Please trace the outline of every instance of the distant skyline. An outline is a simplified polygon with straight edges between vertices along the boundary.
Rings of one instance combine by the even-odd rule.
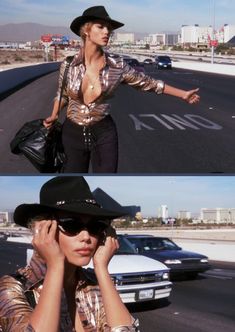
[[[98,5],[104,5],[111,17],[126,24],[122,30],[133,32],[151,33],[165,31],[179,31],[182,25],[191,25],[198,24],[202,26],[213,25],[214,18],[214,2],[215,4],[215,28],[221,28],[225,23],[235,25],[235,0],[136,0],[106,0],[100,1],[70,0],[39,0],[1,0],[0,5],[0,24],[15,23],[23,23],[28,22],[39,23],[44,25],[69,27],[70,23],[76,16],[80,16],[85,9],[91,6]]]
[[[215,207],[230,208],[235,207],[235,176],[84,176],[93,192],[98,186],[122,205],[141,205],[142,215],[146,217],[151,216],[156,217],[160,205],[165,204],[169,207],[169,215],[174,215],[180,210],[186,210],[190,211],[194,214],[199,213],[201,208],[217,208]],[[18,205],[24,203],[39,203],[39,191],[42,185],[52,177],[46,176],[0,176],[0,211],[13,210]]]

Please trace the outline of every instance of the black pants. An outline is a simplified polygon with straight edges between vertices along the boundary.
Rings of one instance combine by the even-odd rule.
[[[67,157],[67,161],[63,171],[66,173],[88,173],[90,161],[93,173],[113,173],[117,172],[118,154],[118,140],[116,127],[114,122],[110,116],[106,116],[104,119],[93,125],[87,127],[78,125],[67,118],[63,124],[62,139],[65,151]]]

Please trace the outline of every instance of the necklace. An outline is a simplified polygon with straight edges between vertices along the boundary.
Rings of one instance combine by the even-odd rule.
[[[94,90],[95,84],[98,78],[99,78],[99,74],[98,74],[92,84],[91,79],[90,81],[89,88],[92,90]]]

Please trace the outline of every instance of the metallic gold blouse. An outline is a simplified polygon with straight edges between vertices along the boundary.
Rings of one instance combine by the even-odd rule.
[[[3,276],[0,280],[0,332],[36,332],[29,322],[33,309],[28,300],[27,293],[31,293],[37,305],[40,296],[40,292],[43,286],[43,281],[46,270],[45,264],[35,252],[28,267],[18,270],[18,277],[10,276]],[[93,278],[83,269],[78,270],[78,282],[75,294],[76,309],[83,325],[84,331],[89,332],[138,332],[138,321],[134,320],[132,326],[120,326],[111,329],[107,324],[99,287]],[[68,310],[66,297],[63,289],[62,295],[60,319],[60,332],[75,332]]]
[[[108,101],[112,96],[115,90],[121,83],[125,83],[142,91],[147,91],[154,92],[157,94],[162,94],[164,87],[164,82],[160,80],[157,80],[137,71],[126,63],[121,56],[113,57],[108,53],[105,53],[105,64],[99,73],[99,79],[101,87],[101,94],[92,102],[87,105],[84,103],[81,88],[82,82],[86,69],[84,63],[83,50],[81,47],[78,52],[74,57],[69,69],[67,77],[67,83],[63,93],[63,99],[68,104],[67,113],[67,117],[79,125],[88,126],[93,124],[103,119],[109,112],[110,105],[109,105]],[[66,61],[65,59],[61,65],[59,79],[59,85],[57,93],[57,99],[59,99],[62,84],[62,80],[66,65]]]

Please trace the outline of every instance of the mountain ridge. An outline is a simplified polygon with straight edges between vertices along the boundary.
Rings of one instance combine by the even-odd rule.
[[[60,34],[68,36],[72,39],[76,39],[79,37],[71,31],[70,28],[61,26],[50,26],[37,23],[29,22],[22,23],[11,23],[0,25],[0,42],[26,42],[31,41],[31,42],[35,41],[40,40],[41,36],[45,34]],[[135,39],[141,39],[149,33],[139,33],[138,31],[135,35]],[[124,33],[127,32],[121,29],[120,32]]]
[[[36,23],[26,22],[24,23],[11,23],[0,25],[0,41],[4,42],[8,41],[9,42],[20,42],[35,41],[40,40],[41,36],[45,34],[60,34],[68,36],[71,38],[76,38],[77,36],[68,28],[60,26],[49,26]]]

